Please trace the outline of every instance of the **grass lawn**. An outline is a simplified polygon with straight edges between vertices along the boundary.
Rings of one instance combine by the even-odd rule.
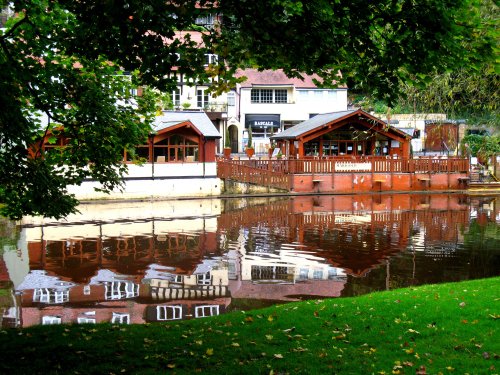
[[[500,277],[488,279],[403,289],[352,298],[344,298],[293,303],[260,310],[227,314],[216,317],[165,324],[41,326],[23,330],[5,330],[0,332],[1,374],[186,374],[199,373],[234,374],[333,374],[500,374],[500,338],[498,330],[500,313]]]

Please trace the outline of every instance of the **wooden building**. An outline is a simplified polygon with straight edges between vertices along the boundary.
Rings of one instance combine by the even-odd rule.
[[[149,138],[148,144],[141,145],[136,150],[137,154],[148,162],[160,163],[171,162],[215,162],[217,140],[221,138],[220,134],[215,127],[205,112],[195,111],[164,111],[162,116],[158,117],[155,124],[154,129]]]
[[[345,156],[351,157],[372,156],[395,156],[407,159],[410,155],[410,144],[411,136],[387,124],[381,120],[361,110],[345,111],[321,114],[315,116],[282,132],[270,138],[279,144],[287,157],[295,159],[299,158],[314,157],[323,158]]]
[[[217,142],[221,137],[218,131],[205,112],[197,111],[164,111],[162,115],[157,118],[148,138],[147,143],[137,146],[135,151],[137,156],[147,163],[199,162],[215,162]],[[69,144],[64,135],[58,136],[57,142],[48,141],[54,134],[47,132],[42,147],[43,152],[59,149]],[[124,150],[124,162],[131,162],[133,157]],[[30,148],[30,155],[35,155],[38,148],[38,142]]]

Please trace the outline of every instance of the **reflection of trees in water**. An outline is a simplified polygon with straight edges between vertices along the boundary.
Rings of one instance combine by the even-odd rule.
[[[500,275],[500,227],[495,223],[490,223],[486,226],[482,226],[473,220],[464,235],[463,241],[443,242],[436,240],[428,241],[419,252],[410,247],[400,254],[390,258],[389,267],[390,289],[418,285],[457,281],[495,276]],[[382,266],[372,270],[362,278],[348,276],[348,281],[341,294],[345,296],[358,295],[378,290],[385,290],[388,268]],[[456,223],[456,227],[461,227],[462,223]]]
[[[464,234],[464,248],[471,254],[470,259],[471,277],[476,278],[487,277],[493,275],[500,275],[500,226],[492,221],[485,224],[480,224],[477,220],[473,220],[470,225],[468,232]]]

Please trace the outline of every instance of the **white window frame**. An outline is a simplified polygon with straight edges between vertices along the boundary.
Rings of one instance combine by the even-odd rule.
[[[289,94],[287,89],[282,89],[260,88],[251,88],[250,99],[251,103],[256,104],[287,104],[288,100]]]
[[[210,271],[202,274],[196,274],[197,285],[210,285],[212,284],[211,280],[212,281],[211,273]]]
[[[175,88],[177,89],[172,90],[171,95],[171,99],[174,106],[180,106],[181,100],[181,91],[179,87]]]
[[[235,106],[236,100],[236,95],[234,91],[231,91],[227,93],[227,102],[228,106]]]
[[[69,289],[64,290],[60,290],[47,288],[35,288],[33,296],[33,302],[37,302],[49,304],[57,304],[64,303],[69,301]]]
[[[55,325],[62,324],[62,318],[58,316],[43,316],[42,319],[42,325]]]
[[[159,321],[180,320],[182,319],[182,305],[162,305],[156,307],[157,316],[157,320]],[[168,312],[172,313],[170,318]]]
[[[112,315],[111,323],[114,324],[130,324],[130,314],[126,313],[121,313],[113,312]]]
[[[319,269],[314,269],[313,272],[313,279],[316,280],[322,280],[323,278],[324,273],[323,270]]]
[[[219,305],[201,305],[195,307],[195,318],[200,318],[214,316],[218,316],[219,314]]]
[[[174,279],[173,282],[176,283],[183,283],[184,281],[184,276],[182,275],[174,275]]]
[[[209,105],[209,95],[206,88],[197,88],[196,93],[196,100],[197,108],[202,108],[202,109]]]
[[[94,324],[96,323],[96,319],[94,318],[82,317],[78,317],[77,320],[78,324]]]
[[[274,90],[273,91],[273,102],[275,103],[282,104],[286,104],[288,101],[288,91],[285,89],[276,89]]]
[[[114,281],[105,283],[105,300],[117,300],[121,299],[137,297],[139,292],[139,285],[133,283],[129,281]]]

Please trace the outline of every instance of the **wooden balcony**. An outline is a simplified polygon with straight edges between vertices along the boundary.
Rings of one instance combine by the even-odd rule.
[[[376,180],[378,190],[394,190],[396,176],[407,175],[409,188],[404,190],[420,190],[422,182],[425,178],[427,188],[433,187],[432,180],[439,180],[439,175],[447,177],[447,188],[459,186],[458,180],[468,176],[469,172],[469,159],[453,158],[426,158],[410,159],[375,157],[364,157],[360,158],[346,157],[321,159],[317,158],[312,158],[281,160],[254,159],[246,160],[230,160],[222,159],[218,161],[217,173],[219,178],[287,190],[295,190],[297,177],[302,175],[301,184],[306,180],[311,182],[310,192],[336,191],[335,184],[336,176],[343,176],[350,175],[353,179],[362,176],[370,180],[369,188],[374,188]],[[329,181],[325,190],[326,181],[324,177],[328,177]]]

